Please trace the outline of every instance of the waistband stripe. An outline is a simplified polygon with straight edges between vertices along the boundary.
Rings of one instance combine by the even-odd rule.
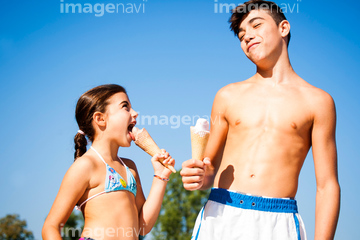
[[[271,198],[266,198],[262,197],[245,195],[240,193],[232,192],[225,189],[213,188],[210,193],[209,200],[239,208],[246,209],[251,209],[260,211],[275,212],[298,213],[297,205],[296,200],[291,199]]]

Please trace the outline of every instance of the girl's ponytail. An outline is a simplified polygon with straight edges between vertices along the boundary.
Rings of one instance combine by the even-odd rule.
[[[81,157],[87,150],[86,145],[87,147],[87,140],[85,136],[85,134],[81,133],[78,132],[75,136],[74,139],[75,146],[74,161],[79,157]]]

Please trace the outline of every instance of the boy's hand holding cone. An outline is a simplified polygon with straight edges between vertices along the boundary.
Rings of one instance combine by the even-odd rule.
[[[192,191],[201,189],[207,177],[206,174],[207,168],[212,165],[208,157],[204,158],[204,154],[209,137],[210,134],[209,129],[209,124],[207,120],[199,118],[197,121],[195,126],[190,127],[191,138],[192,152],[192,158],[182,163],[182,169],[180,172],[182,178],[184,189]]]

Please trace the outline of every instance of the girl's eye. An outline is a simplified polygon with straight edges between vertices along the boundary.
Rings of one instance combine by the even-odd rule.
[[[260,26],[261,24],[262,23],[257,23],[259,24],[254,25],[254,28],[256,28]]]
[[[123,107],[124,108],[127,110],[129,110],[129,105],[128,104],[124,104]]]

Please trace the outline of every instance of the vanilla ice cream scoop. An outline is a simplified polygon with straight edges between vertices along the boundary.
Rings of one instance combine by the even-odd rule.
[[[209,123],[206,119],[202,118],[199,118],[196,123],[196,124],[193,128],[195,133],[201,134],[201,132],[208,133],[209,131]]]
[[[210,133],[209,130],[209,122],[205,119],[200,117],[197,121],[195,126],[191,126],[190,128],[191,136],[192,154],[192,158],[194,159],[203,160],[204,156],[205,149],[209,138]]]

